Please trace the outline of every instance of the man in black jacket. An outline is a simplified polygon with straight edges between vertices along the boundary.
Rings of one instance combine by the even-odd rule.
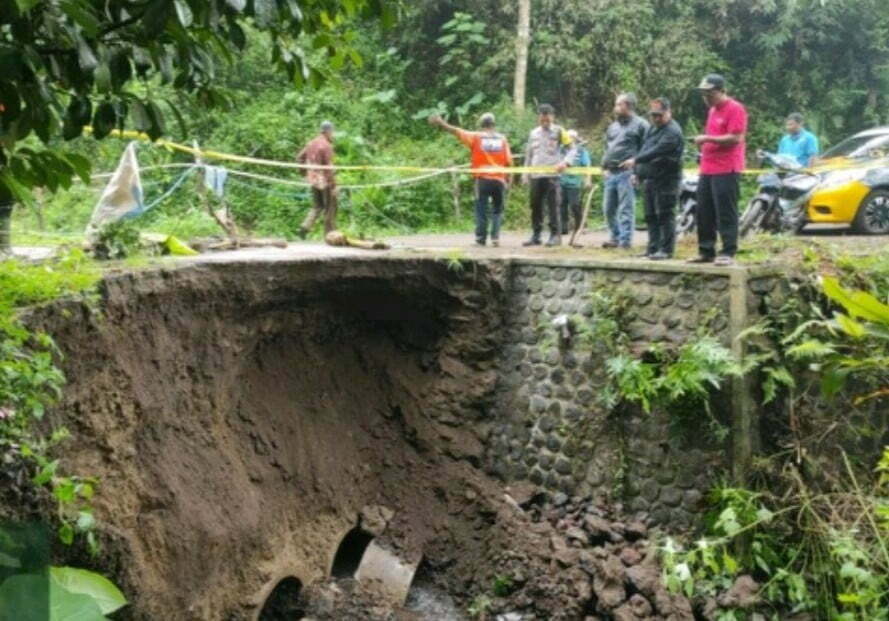
[[[643,145],[636,157],[622,162],[621,167],[627,170],[635,170],[636,176],[643,186],[644,193],[645,215],[649,236],[646,256],[652,260],[664,260],[672,257],[675,245],[675,208],[677,204],[682,171],[682,159],[684,144],[682,129],[672,118],[670,102],[664,96],[651,101],[649,114],[652,124],[646,133]]]

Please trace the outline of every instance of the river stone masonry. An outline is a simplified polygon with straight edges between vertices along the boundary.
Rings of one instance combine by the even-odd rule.
[[[635,350],[641,353],[654,344],[677,346],[694,340],[703,324],[728,347],[736,330],[732,317],[732,271],[707,268],[690,269],[683,266],[653,266],[640,262],[584,264],[517,262],[508,281],[503,347],[499,364],[494,426],[488,452],[489,466],[508,481],[528,480],[552,492],[584,496],[606,496],[624,503],[630,510],[648,513],[654,522],[682,526],[690,524],[711,484],[731,468],[732,442],[717,440],[708,429],[706,412],[688,413],[679,426],[664,412],[645,413],[640,409],[623,407],[609,412],[600,402],[600,392],[605,383],[606,355],[578,339],[561,344],[553,320],[560,315],[589,318],[594,312],[588,296],[593,290],[630,295],[629,333]],[[712,403],[712,414],[725,426],[732,426],[732,399],[728,394]]]

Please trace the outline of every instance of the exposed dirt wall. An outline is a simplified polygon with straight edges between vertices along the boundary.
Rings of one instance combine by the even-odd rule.
[[[134,602],[128,616],[140,619],[248,619],[276,579],[290,574],[307,583],[327,575],[337,545],[364,505],[379,504],[394,508],[399,541],[405,555],[416,554],[426,541],[448,528],[448,495],[465,493],[466,481],[478,478],[488,424],[480,418],[494,387],[493,354],[502,317],[500,271],[482,265],[467,273],[450,272],[441,262],[362,261],[265,265],[224,265],[118,276],[107,280],[98,314],[81,305],[53,306],[32,318],[53,333],[65,356],[64,367],[70,382],[51,422],[68,426],[74,436],[63,449],[71,470],[101,478],[96,514],[108,529],[105,558]]]

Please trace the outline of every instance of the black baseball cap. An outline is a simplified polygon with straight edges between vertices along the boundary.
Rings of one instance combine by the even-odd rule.
[[[697,88],[697,90],[707,91],[716,90],[725,91],[725,78],[719,74],[712,73],[705,76]]]

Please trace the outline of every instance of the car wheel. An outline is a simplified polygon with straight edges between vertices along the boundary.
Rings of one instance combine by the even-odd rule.
[[[853,228],[858,232],[865,234],[882,234],[889,233],[889,190],[873,190],[862,202],[853,221]]]

